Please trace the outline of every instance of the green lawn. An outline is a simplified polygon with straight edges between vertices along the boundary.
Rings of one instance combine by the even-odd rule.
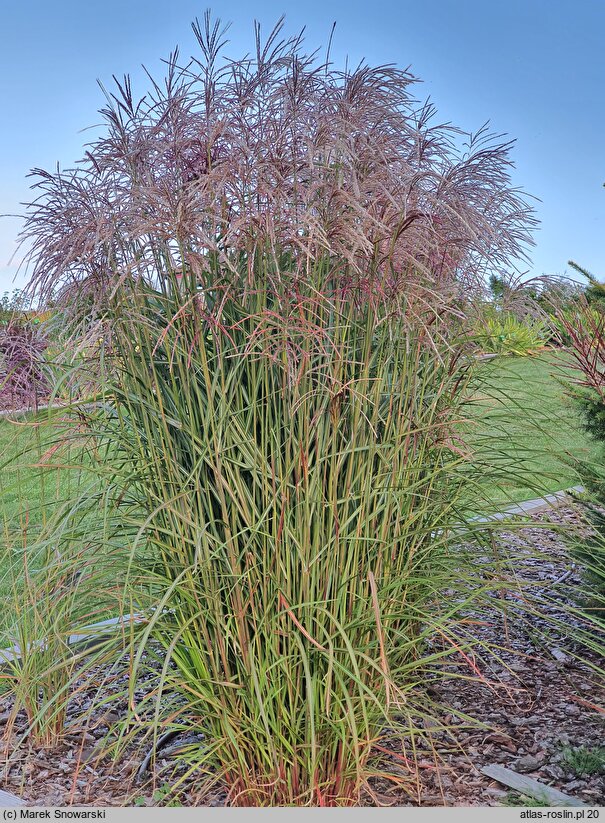
[[[533,498],[578,484],[580,480],[572,467],[564,462],[571,458],[590,458],[595,452],[594,444],[582,429],[574,406],[565,395],[565,389],[558,381],[562,376],[561,368],[563,355],[549,352],[535,357],[501,357],[482,363],[479,375],[479,382],[473,395],[471,440],[480,458],[483,454],[487,462],[500,463],[507,475],[495,483],[489,481],[489,496],[495,505],[501,506]]]
[[[74,439],[74,431],[67,438],[61,412],[41,412],[36,421],[20,418],[18,424],[0,417],[0,647],[14,641],[12,619],[25,608],[34,609],[37,621],[42,620],[47,606],[51,609],[47,616],[53,621],[60,602],[64,603],[70,599],[69,569],[82,576],[77,585],[78,597],[70,608],[85,615],[81,622],[91,622],[118,614],[122,581],[116,570],[125,568],[123,532],[118,534],[97,496],[98,484],[94,474],[85,469],[89,456],[81,440]],[[57,594],[47,603],[47,594],[38,595],[45,579],[36,576],[35,570],[61,556],[54,581]],[[52,527],[52,538],[37,542],[50,519],[60,515],[61,535]],[[64,504],[79,497],[86,503],[74,511]],[[23,586],[25,566],[31,573],[29,586]],[[80,461],[83,468],[68,468]]]
[[[10,593],[15,576],[20,576],[25,556],[35,569],[36,562],[32,549],[45,526],[66,500],[73,499],[85,478],[85,472],[65,467],[82,450],[76,445],[64,445],[58,449],[62,431],[57,414],[41,412],[36,426],[31,416],[21,417],[15,423],[0,417],[0,599]]]
[[[0,502],[0,527],[4,532],[35,531],[46,521],[54,501],[66,498],[78,482],[77,474],[65,468],[53,468],[52,464],[63,459],[60,453],[53,450],[59,436],[59,430],[53,423],[53,416],[43,411],[39,417],[39,426],[33,425],[31,416],[20,417],[18,421],[11,421],[0,417],[0,468]],[[41,468],[40,463],[47,463],[46,468]]]

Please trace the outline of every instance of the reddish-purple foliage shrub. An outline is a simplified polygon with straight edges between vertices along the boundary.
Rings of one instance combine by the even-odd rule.
[[[39,326],[32,325],[25,320],[14,319],[0,328],[0,409],[11,409],[25,407],[35,407],[39,399],[48,393],[50,385],[44,366],[44,353],[48,346],[48,341]]]

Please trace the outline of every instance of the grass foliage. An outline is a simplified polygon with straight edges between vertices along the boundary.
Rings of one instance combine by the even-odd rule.
[[[86,681],[95,667],[112,659],[123,641],[110,633],[92,649],[77,646],[91,633],[87,627],[101,619],[120,615],[125,596],[117,570],[126,570],[128,551],[124,544],[123,524],[111,523],[110,510],[104,506],[98,474],[92,468],[98,458],[87,450],[88,443],[77,415],[72,418],[53,410],[0,421],[0,491],[3,499],[0,514],[0,647],[8,651],[0,677],[4,688],[14,695],[13,709],[6,728],[12,731],[18,711],[24,710],[28,720],[26,736],[40,746],[56,746],[65,734],[68,704],[75,690],[86,688]]]
[[[575,747],[565,746],[562,751],[562,764],[575,774],[579,776],[605,773],[605,747],[589,747],[583,746]]]
[[[264,291],[222,306],[222,331],[211,330],[195,300],[182,307],[182,294],[168,284],[164,293],[146,288],[133,293],[122,321],[114,314],[113,337],[116,365],[110,416],[98,415],[92,423],[114,443],[115,491],[140,517],[140,538],[145,541],[146,572],[135,581],[137,590],[149,593],[136,607],[153,614],[145,635],[163,648],[164,668],[155,722],[176,722],[202,730],[210,744],[190,756],[194,767],[223,778],[231,788],[231,803],[245,805],[355,803],[365,778],[368,757],[385,724],[396,725],[395,714],[411,719],[420,669],[431,662],[424,645],[437,630],[450,641],[445,654],[457,648],[450,626],[466,596],[459,556],[451,552],[447,526],[461,523],[462,475],[455,470],[464,459],[450,432],[468,376],[454,351],[427,346],[395,318],[377,328],[372,311],[357,311],[349,302],[299,294],[287,324],[275,321],[275,295]],[[440,604],[440,591],[451,586],[462,592],[459,606]]]
[[[30,205],[24,240],[30,247],[31,287],[42,300],[53,297],[67,327],[77,331],[82,362],[63,377],[62,386],[86,386],[88,402],[65,411],[71,431],[86,448],[70,461],[95,477],[90,488],[71,495],[39,538],[44,576],[70,590],[87,582],[96,610],[114,593],[147,619],[131,646],[130,712],[117,748],[147,727],[154,738],[169,727],[203,733],[203,740],[179,752],[202,789],[218,781],[227,786],[231,805],[353,805],[377,772],[414,794],[414,740],[427,716],[423,684],[454,654],[476,672],[469,618],[485,598],[492,608],[509,585],[486,539],[480,562],[470,553],[481,526],[462,543],[459,534],[484,497],[486,467],[465,441],[468,400],[477,363],[468,356],[467,312],[485,272],[523,254],[534,219],[524,197],[510,185],[508,144],[432,123],[433,108],[413,101],[410,74],[386,67],[338,71],[304,52],[302,37],[282,39],[282,22],[263,40],[257,27],[255,55],[240,61],[223,60],[224,30],[208,16],[194,27],[202,55],[186,67],[172,54],[165,79],[138,100],[127,77],[115,90],[102,113],[106,127],[76,170],[37,173],[37,200]],[[406,772],[375,763],[375,755],[394,734],[401,736]],[[60,639],[76,615],[68,595]],[[65,556],[92,573],[73,577]],[[95,546],[83,550],[80,540],[92,532]],[[87,369],[87,352],[95,351],[95,369]],[[55,587],[41,598],[50,604]]]

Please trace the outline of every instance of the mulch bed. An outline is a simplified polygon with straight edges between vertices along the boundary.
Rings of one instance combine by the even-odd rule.
[[[427,700],[433,704],[434,726],[428,723],[416,754],[417,779],[409,780],[406,791],[384,779],[373,779],[362,804],[476,806],[502,805],[511,795],[504,787],[480,773],[480,767],[497,763],[537,779],[593,806],[605,804],[605,774],[581,775],[572,773],[563,756],[564,746],[603,747],[605,739],[605,684],[597,666],[605,667],[605,660],[574,646],[567,632],[559,634],[546,619],[535,616],[527,620],[512,600],[506,626],[499,614],[482,614],[477,630],[486,643],[500,646],[498,655],[487,653],[473,662],[475,677],[466,662],[444,664],[444,672],[458,677],[437,677],[427,685]],[[105,717],[89,713],[87,730],[77,729],[78,719],[90,706],[91,697],[85,691],[74,700],[69,721],[74,730],[57,750],[42,750],[24,743],[16,749],[15,743],[26,727],[21,714],[13,730],[6,730],[10,714],[10,698],[0,698],[0,726],[5,729],[5,745],[0,754],[0,785],[34,805],[164,805],[168,800],[164,787],[183,766],[174,765],[170,745],[160,752],[147,782],[137,784],[134,777],[150,744],[135,746],[116,763],[95,754],[111,723],[119,720],[126,708],[123,702],[105,708]],[[572,507],[563,507],[533,516],[535,525],[502,536],[502,544],[517,553],[519,578],[543,586],[547,597],[544,608],[548,617],[564,619],[568,627],[576,619],[560,611],[563,606],[574,603],[581,580],[571,565],[560,535],[544,526],[544,522],[574,524],[575,515]],[[182,805],[223,805],[227,792],[218,788],[214,794],[200,796],[193,778],[184,782],[178,800]],[[397,741],[384,744],[386,766],[402,764],[402,750]],[[536,546],[542,554],[536,559]]]

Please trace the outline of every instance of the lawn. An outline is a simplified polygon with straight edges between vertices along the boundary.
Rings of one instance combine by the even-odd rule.
[[[535,357],[500,357],[482,364],[472,399],[470,440],[479,457],[502,466],[502,477],[496,482],[489,482],[489,500],[501,507],[570,487],[581,482],[568,460],[575,458],[591,458],[596,447],[581,427],[577,413],[560,382],[563,355],[549,352]],[[510,471],[511,458],[515,467]]]
[[[40,412],[36,425],[32,416],[21,417],[15,422],[0,417],[0,607],[4,598],[13,596],[14,581],[22,576],[25,556],[30,569],[36,569],[38,553],[33,551],[36,541],[49,521],[66,501],[74,498],[88,478],[83,470],[67,468],[67,464],[75,461],[82,452],[81,446],[61,443],[60,412]],[[10,615],[8,609],[0,609],[0,633],[4,618]],[[102,528],[97,518],[91,532]]]
[[[0,418],[0,525],[4,532],[35,531],[46,522],[52,502],[66,498],[78,479],[74,472],[63,468],[56,468],[51,465],[57,462],[58,454],[54,450],[59,430],[54,423],[55,417],[47,412],[41,412],[36,426],[31,415],[19,417],[17,421]]]

